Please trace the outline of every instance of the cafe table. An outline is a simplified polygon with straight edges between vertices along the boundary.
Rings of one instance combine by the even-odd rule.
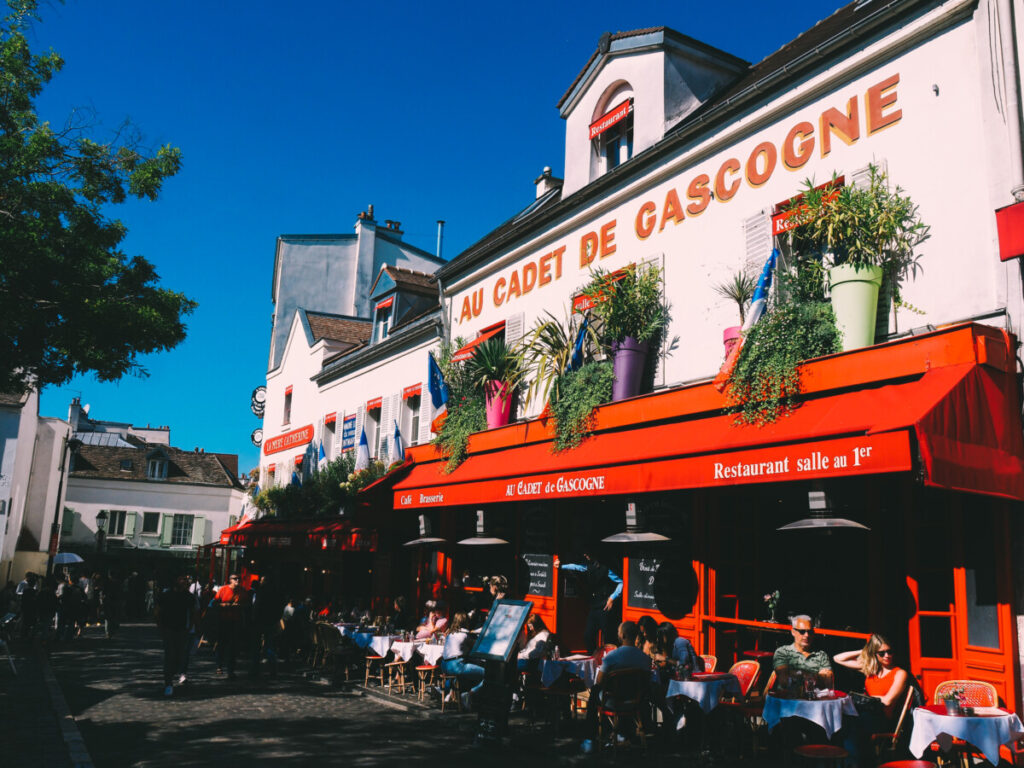
[[[676,696],[685,696],[697,703],[702,711],[706,714],[718,706],[724,696],[733,695],[739,696],[743,693],[738,680],[735,674],[725,673],[693,673],[689,680],[682,680],[670,679],[665,698]]]
[[[540,664],[541,685],[546,688],[555,683],[565,670],[580,677],[588,689],[593,687],[597,674],[598,666],[594,657],[590,656],[575,655],[555,660],[542,660]]]
[[[392,643],[400,639],[400,635],[375,635],[370,639],[369,647],[377,654],[381,656],[386,656],[391,647]]]
[[[436,665],[443,653],[444,644],[431,643],[424,641],[405,641],[397,640],[391,644],[391,651],[394,653],[396,660],[410,661],[414,653],[418,652],[427,664],[432,665]]]
[[[811,700],[800,698],[779,696],[770,692],[766,697],[762,716],[766,723],[769,731],[775,728],[783,718],[798,717],[811,721],[824,729],[829,739],[842,728],[842,720],[845,715],[856,716],[858,713],[850,697],[839,691],[829,691],[825,697]]]
[[[361,632],[357,631],[358,628],[352,625],[340,624],[334,625],[339,629],[343,637],[350,638],[358,648],[364,649],[369,647],[374,637],[373,632]]]
[[[971,714],[957,715],[946,715],[945,705],[930,705],[913,709],[913,727],[910,742],[910,752],[919,759],[934,740],[943,751],[950,751],[954,738],[962,739],[977,748],[992,765],[998,765],[1000,757],[1000,747],[1024,736],[1024,728],[1018,716],[996,707],[974,707]]]

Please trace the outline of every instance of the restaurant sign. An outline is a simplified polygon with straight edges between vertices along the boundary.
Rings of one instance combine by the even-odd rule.
[[[356,414],[352,414],[344,418],[342,430],[342,451],[353,450],[355,446]]]
[[[273,438],[269,439],[264,442],[264,454],[269,455],[303,445],[307,444],[313,439],[314,433],[314,429],[312,425],[308,425],[303,427],[283,434]]]
[[[908,471],[912,468],[909,431],[903,431],[752,449],[707,455],[665,458],[638,463],[630,463],[587,470],[540,474],[527,477],[493,479],[396,491],[394,501],[396,508],[417,508],[520,500],[568,498],[798,480]],[[503,465],[515,466],[514,456]]]

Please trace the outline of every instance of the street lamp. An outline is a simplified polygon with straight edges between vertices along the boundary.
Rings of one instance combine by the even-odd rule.
[[[103,553],[105,546],[107,515],[106,510],[102,510],[97,514],[96,521],[97,525],[96,540],[96,547],[97,553]]]

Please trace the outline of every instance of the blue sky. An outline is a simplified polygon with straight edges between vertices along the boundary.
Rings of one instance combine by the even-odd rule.
[[[43,392],[41,413],[64,418],[71,398],[79,394],[99,419],[170,425],[173,445],[239,454],[242,470],[255,466],[259,455],[248,436],[260,423],[249,411],[250,392],[265,380],[272,308],[270,286],[275,240],[280,233],[351,233],[357,213],[373,203],[377,219],[401,220],[407,241],[433,251],[437,219],[446,219],[444,255],[450,259],[531,201],[534,180],[546,164],[562,175],[564,127],[555,105],[596,47],[601,32],[665,25],[754,63],[841,7],[841,1],[811,1],[783,7],[751,2],[520,2],[499,7],[478,3],[240,2],[69,0],[66,5],[47,4],[33,33],[35,49],[54,48],[67,63],[38,103],[42,117],[61,125],[74,107],[97,111],[97,138],[130,117],[153,146],[169,142],[183,149],[184,166],[156,203],[131,203],[111,211],[130,228],[124,250],[152,260],[164,284],[200,302],[189,322],[189,338],[175,350],[141,359],[150,376],[103,384],[88,376]]]

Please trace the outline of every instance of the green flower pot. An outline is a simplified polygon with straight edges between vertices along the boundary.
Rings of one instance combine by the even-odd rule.
[[[873,345],[875,336],[878,296],[883,276],[883,268],[872,266],[855,266],[844,264],[829,269],[831,301],[838,328],[842,337],[843,350],[847,351]]]

